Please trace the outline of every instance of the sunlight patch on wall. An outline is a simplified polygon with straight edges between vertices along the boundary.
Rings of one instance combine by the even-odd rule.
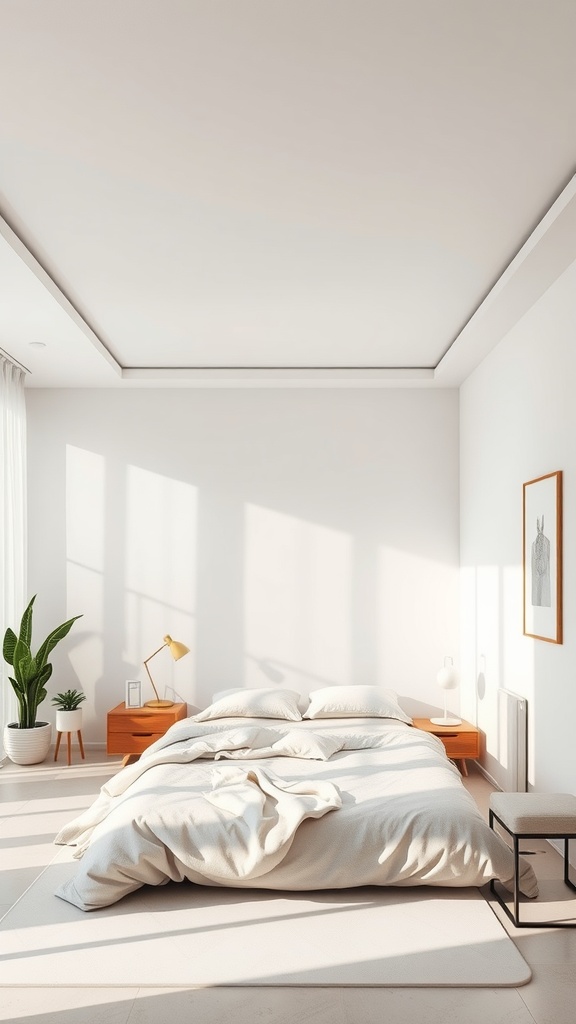
[[[245,519],[245,687],[285,686],[306,694],[312,689],[351,682],[351,662],[352,538],[348,534],[255,505],[247,505]]]
[[[518,692],[530,702],[534,699],[535,687],[534,642],[523,636],[523,567],[519,564],[514,566],[507,566],[502,571],[502,580],[503,660],[502,685]]]
[[[458,626],[458,569],[456,564],[444,563],[389,546],[380,546],[378,553],[378,615],[377,624],[378,646],[378,683],[409,697],[429,701],[434,689],[436,672],[442,667],[444,656],[451,656],[459,673]],[[460,694],[456,691],[451,703],[456,706]],[[438,689],[438,701],[442,704],[443,696]]]
[[[527,751],[527,767],[528,781],[533,782],[534,762],[536,689],[534,647],[540,641],[532,641],[523,635],[523,567],[519,564],[504,568],[502,575],[503,583],[503,651],[502,686],[517,693],[527,700],[527,732],[528,736]]]
[[[498,774],[498,783],[506,785],[505,773],[510,772],[515,755],[510,746],[509,726],[502,714],[502,701],[498,699],[502,690],[511,691],[526,698],[528,706],[528,772],[531,779],[535,670],[532,644],[523,636],[522,625],[523,581],[522,565],[518,564],[505,566],[464,566],[461,571],[461,645],[464,697],[463,714],[477,725],[486,736],[487,769]],[[499,765],[504,773],[497,771]]]
[[[478,722],[478,706],[484,700],[486,683],[485,678],[485,653],[478,647],[475,610],[476,604],[476,567],[466,566],[460,570],[460,623],[461,709],[463,717],[474,724]]]
[[[193,650],[196,594],[197,489],[189,484],[131,465],[127,469],[126,483],[125,592],[126,648],[124,655],[126,661],[138,665],[161,645],[166,632]],[[158,686],[174,686],[179,693],[184,690],[190,700],[194,659],[189,657],[177,668],[171,658],[160,655],[154,663],[154,679]],[[143,680],[147,678],[141,671],[140,676]]]
[[[101,678],[103,671],[103,578],[105,555],[105,494],[106,476],[105,459],[100,455],[68,444],[66,451],[66,544],[67,566],[67,615],[83,615],[72,631],[69,659],[84,687],[94,684]],[[77,680],[65,680],[57,685],[59,690],[79,685]]]
[[[502,583],[500,566],[478,566],[476,572],[475,624],[478,647],[483,657],[483,669],[485,677],[485,692],[483,701],[479,706],[478,725],[487,735],[486,753],[494,755],[505,768],[508,754],[505,746],[498,737],[498,689],[504,686],[501,670],[501,654]]]

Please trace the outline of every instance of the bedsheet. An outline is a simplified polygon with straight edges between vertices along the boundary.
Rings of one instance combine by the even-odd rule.
[[[59,832],[54,842],[74,846],[79,865],[75,875],[55,893],[86,912],[109,905],[143,885],[188,880],[197,884],[238,886],[297,891],[369,885],[417,885],[458,886],[481,885],[495,877],[510,888],[514,856],[504,841],[488,827],[437,737],[390,719],[336,719],[295,722],[255,719],[224,719],[202,723],[187,719],[176,723],[133,764],[126,767],[105,784],[91,807]],[[520,885],[525,895],[536,896],[538,887],[531,865],[523,858]]]

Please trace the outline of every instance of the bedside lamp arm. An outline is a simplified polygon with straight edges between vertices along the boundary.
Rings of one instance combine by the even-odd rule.
[[[150,671],[148,667],[148,662],[169,644],[164,643],[143,662],[145,668],[147,673],[154,692],[156,696],[156,700],[160,701],[159,695],[152,678]]]

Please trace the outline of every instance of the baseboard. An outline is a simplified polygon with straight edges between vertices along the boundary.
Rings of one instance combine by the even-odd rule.
[[[563,861],[564,857],[564,842],[560,839],[550,839],[546,841],[556,850]],[[574,849],[574,840],[571,845],[569,859],[569,863],[572,868],[576,868],[576,852]]]
[[[482,764],[478,761],[472,762],[475,764],[480,772],[489,783],[498,791],[502,791],[501,787],[491,775],[487,771]]]

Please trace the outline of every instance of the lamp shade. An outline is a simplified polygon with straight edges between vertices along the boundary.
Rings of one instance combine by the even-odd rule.
[[[451,664],[447,665],[440,669],[437,675],[437,683],[440,688],[446,690],[455,689],[458,684],[458,679],[455,670]]]
[[[177,661],[189,652],[189,648],[185,645],[172,639],[168,634],[164,638],[164,642],[168,648],[174,660]]]

